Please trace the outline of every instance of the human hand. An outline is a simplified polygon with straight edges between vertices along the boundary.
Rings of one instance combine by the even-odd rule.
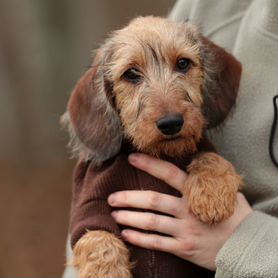
[[[238,226],[252,210],[245,198],[241,193],[237,193],[237,202],[234,213],[229,219],[218,224],[214,225],[208,225],[201,222],[190,212],[186,204],[187,202],[184,195],[180,198],[169,195],[151,191],[121,191],[110,195],[108,199],[109,204],[114,207],[129,207],[154,210],[172,216],[168,216],[147,212],[139,212],[124,210],[115,211],[111,214],[117,223],[128,226],[145,230],[159,232],[170,236],[152,234],[148,234],[128,229],[122,231],[123,238],[132,244],[137,245],[144,248],[168,252],[203,267],[211,270],[215,270],[215,259],[218,252]],[[129,161],[133,166],[146,172],[162,180],[177,190],[181,192],[186,182],[187,174],[171,163],[153,158],[149,156],[141,154],[133,154],[129,156]]]

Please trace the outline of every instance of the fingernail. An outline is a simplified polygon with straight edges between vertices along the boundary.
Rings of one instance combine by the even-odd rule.
[[[108,200],[107,200],[110,205],[114,205],[115,203],[115,198],[114,194],[111,194],[108,198]]]
[[[140,157],[140,155],[136,153],[132,153],[134,154],[130,154],[128,157],[128,161],[132,164],[137,162],[139,157]]]
[[[111,214],[111,215],[115,220],[117,216],[117,211],[113,211]]]
[[[122,230],[121,234],[124,239],[126,239],[128,234],[128,230]]]

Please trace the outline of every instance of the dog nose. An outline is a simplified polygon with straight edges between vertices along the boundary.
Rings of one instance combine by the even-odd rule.
[[[184,121],[182,115],[170,115],[159,119],[156,123],[157,128],[161,131],[160,132],[164,134],[165,135],[174,135],[178,133],[181,129],[183,125]]]

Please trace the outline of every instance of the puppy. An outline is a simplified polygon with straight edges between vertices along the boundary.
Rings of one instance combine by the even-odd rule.
[[[127,245],[120,239],[120,228],[110,216],[112,210],[107,203],[107,198],[111,193],[119,190],[136,189],[153,190],[178,196],[179,194],[162,182],[130,166],[127,161],[127,155],[135,150],[170,161],[186,171],[188,176],[183,192],[187,198],[187,204],[192,213],[204,223],[213,224],[223,221],[233,214],[236,200],[236,194],[243,182],[230,163],[215,153],[214,149],[205,136],[206,130],[217,126],[225,119],[235,102],[239,86],[241,71],[241,64],[223,49],[202,36],[196,27],[188,23],[178,23],[165,19],[150,16],[136,18],[126,27],[113,33],[97,52],[91,67],[78,82],[71,95],[63,121],[68,127],[71,137],[71,146],[79,158],[75,173],[71,220],[71,235],[74,254],[73,264],[79,271],[80,277],[189,277],[201,275],[213,276],[205,270],[184,261],[172,255]],[[135,262],[133,269],[131,261]]]

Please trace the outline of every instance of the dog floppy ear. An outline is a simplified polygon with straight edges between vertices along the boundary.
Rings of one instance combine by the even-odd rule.
[[[80,78],[71,94],[67,107],[67,112],[62,116],[62,121],[68,128],[71,138],[70,146],[72,147],[74,153],[87,160],[91,160],[96,166],[100,166],[103,162],[116,154],[119,150],[121,146],[122,136],[120,119],[112,103],[112,93],[113,87],[106,77],[107,51],[99,51],[91,68]]]
[[[224,120],[235,103],[238,92],[242,68],[240,62],[222,48],[218,46],[206,38],[202,37],[201,40],[202,48],[202,55],[204,67],[204,77],[203,92],[204,98],[203,113],[207,121],[207,128],[212,128],[217,126]]]

